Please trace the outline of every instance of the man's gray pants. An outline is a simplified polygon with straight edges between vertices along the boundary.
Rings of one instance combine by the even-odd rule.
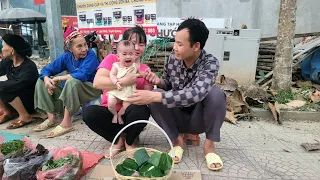
[[[215,142],[220,142],[220,131],[223,121],[224,123],[226,112],[226,97],[224,93],[221,89],[217,87],[213,87],[212,89],[204,99],[196,104],[192,112],[188,113],[183,109],[178,107],[174,108],[169,108],[161,103],[153,103],[149,105],[151,111],[151,115],[157,123],[168,135],[171,140],[176,140],[180,133],[184,133],[197,134],[206,133],[206,138]],[[153,91],[163,92],[165,91],[161,89],[157,89]]]

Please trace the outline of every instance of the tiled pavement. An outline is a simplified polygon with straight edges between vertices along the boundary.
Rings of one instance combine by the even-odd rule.
[[[183,169],[200,169],[204,180],[230,180],[259,179],[295,179],[299,180],[306,179],[312,179],[316,180],[320,179],[320,151],[316,152],[306,152],[299,144],[307,142],[313,143],[320,140],[320,122],[295,122],[287,121],[281,126],[270,120],[254,120],[251,122],[241,122],[237,125],[232,125],[228,123],[223,123],[221,142],[216,143],[217,152],[221,157],[224,162],[224,166],[223,170],[216,172],[209,171],[204,160],[202,147],[205,137],[204,133],[201,136],[201,142],[200,146],[188,146],[181,162],[174,168]],[[94,133],[80,120],[75,122],[76,131],[67,134],[58,138],[50,139],[44,138],[44,134],[49,131],[38,133],[32,132],[32,127],[39,122],[35,122],[27,127],[10,131],[13,133],[28,133],[33,143],[40,143],[49,148],[53,147],[74,146],[80,149],[102,154],[110,144],[102,138]],[[164,136],[157,130],[149,125],[146,130],[141,133],[139,143],[142,145],[164,151],[168,150],[169,146]],[[110,164],[109,160],[103,159],[99,164]],[[6,131],[5,124],[0,126],[0,131]],[[87,179],[88,176],[82,179]]]

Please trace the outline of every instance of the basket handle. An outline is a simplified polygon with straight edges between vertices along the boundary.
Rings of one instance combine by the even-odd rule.
[[[127,125],[122,129],[120,130],[113,140],[109,151],[110,153],[110,159],[112,159],[112,157],[113,147],[116,140],[121,134],[124,130],[131,126],[135,124],[143,123],[150,124],[156,127],[157,128],[164,134],[168,141],[170,145],[172,153],[172,156],[170,157],[174,158],[175,157],[174,150],[172,143],[170,139],[164,130],[158,125],[157,124],[150,121],[144,120],[138,120],[136,121],[135,121]]]

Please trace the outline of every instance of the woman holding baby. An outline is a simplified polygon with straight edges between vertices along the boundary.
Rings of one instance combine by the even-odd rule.
[[[139,62],[145,50],[146,46],[146,35],[143,29],[139,25],[132,28],[125,31],[123,35],[123,40],[128,40],[132,42],[131,44],[122,44],[121,47],[117,47],[117,55],[111,54],[104,58],[99,67],[93,82],[93,86],[98,89],[104,90],[101,103],[99,106],[95,105],[90,106],[84,111],[83,119],[89,128],[110,142],[112,142],[117,133],[126,125],[138,120],[148,120],[150,116],[149,108],[145,105],[138,105],[128,104],[125,98],[120,99],[114,96],[114,93],[107,93],[113,91],[122,90],[123,87],[128,87],[133,86],[137,89],[141,89],[152,90],[153,88],[142,78],[140,78],[142,73],[149,69],[149,67]],[[126,129],[124,134],[120,136],[115,143],[112,155],[113,156],[124,150],[129,150],[135,148],[133,144],[135,140],[139,135],[146,125],[147,124],[136,124]],[[129,70],[124,76],[118,76],[122,68]],[[108,148],[105,154],[105,158],[110,158],[110,152]],[[132,70],[127,69],[132,66],[137,67]],[[135,48],[131,50],[131,45]],[[133,50],[133,57],[131,52]],[[111,104],[107,102],[112,102]]]

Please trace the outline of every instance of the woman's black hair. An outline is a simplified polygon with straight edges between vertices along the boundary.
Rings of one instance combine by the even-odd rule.
[[[138,39],[136,40],[139,40],[139,43],[143,43],[146,44],[146,34],[144,30],[141,26],[136,25],[136,26],[130,29],[128,29],[124,32],[123,36],[123,40],[131,40],[131,38],[133,34],[136,34]]]

